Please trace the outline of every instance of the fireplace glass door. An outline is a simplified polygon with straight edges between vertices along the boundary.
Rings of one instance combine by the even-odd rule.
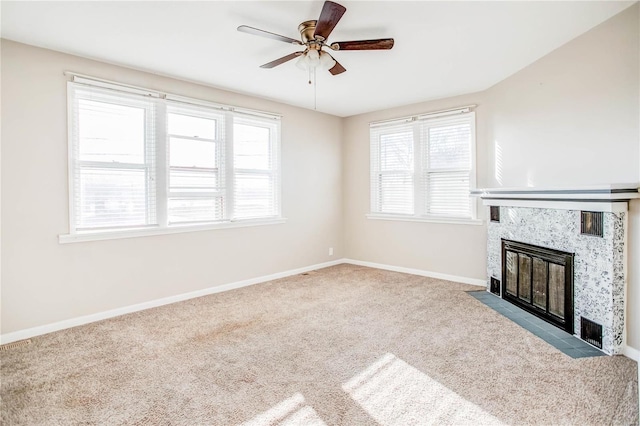
[[[502,298],[573,334],[573,254],[560,251],[503,239],[502,244],[502,266],[503,272],[502,283]]]

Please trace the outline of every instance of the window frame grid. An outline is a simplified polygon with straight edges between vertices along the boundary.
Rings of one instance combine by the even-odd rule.
[[[414,191],[414,209],[413,207],[414,216],[421,217],[425,215],[424,206],[425,193],[421,183],[423,170],[420,134],[420,125],[414,122],[413,127],[414,171],[413,183]]]
[[[224,118],[225,134],[225,139],[232,141],[232,142],[225,145],[224,154],[224,161],[227,166],[224,171],[225,187],[228,192],[227,202],[224,205],[224,216],[228,221],[232,222],[234,221],[233,214],[235,206],[235,199],[234,195],[235,191],[234,173],[235,175],[234,154],[234,118],[232,114],[226,114]]]
[[[277,114],[232,107],[180,96],[167,94],[71,73],[64,73],[73,77],[67,83],[68,169],[68,179],[69,233],[59,235],[59,243],[114,239],[215,229],[265,225],[283,223],[281,200],[280,139],[281,116]],[[145,169],[145,217],[148,224],[84,228],[77,228],[78,214],[76,204],[80,198],[75,187],[81,161],[79,157],[80,145],[76,111],[82,98],[76,95],[76,88],[85,88],[91,91],[108,93],[123,98],[139,98],[149,103],[145,108],[145,129],[144,133],[145,164],[130,164],[136,170]],[[219,173],[219,191],[206,191],[181,194],[170,189],[170,182],[168,112],[171,104],[182,104],[196,108],[204,108],[219,116],[215,140],[218,159],[225,159]],[[233,118],[243,115],[263,120],[270,129],[271,158],[272,166],[270,170],[259,170],[263,174],[268,174],[273,183],[273,199],[274,215],[239,219],[233,217],[234,178],[233,153]],[[168,199],[187,194],[190,198],[202,196],[209,199],[219,196],[223,197],[222,219],[218,221],[198,221],[168,223]],[[98,163],[94,164],[106,168],[130,168],[128,163]],[[223,137],[218,136],[224,128]],[[224,163],[232,166],[224,168]]]

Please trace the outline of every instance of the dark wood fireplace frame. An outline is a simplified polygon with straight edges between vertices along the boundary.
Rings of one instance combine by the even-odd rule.
[[[502,298],[519,307],[564,330],[574,335],[574,305],[573,300],[574,254],[510,240],[502,239],[502,277],[501,290]],[[549,274],[547,268],[546,309],[542,310],[533,304],[533,299],[534,284],[530,284],[530,303],[508,293],[507,288],[507,251],[532,257],[538,258],[547,263],[554,263],[563,266],[565,270],[564,318],[561,319],[549,312]],[[520,273],[517,273],[517,290],[515,294],[519,294],[520,287]],[[531,269],[529,275],[533,282],[533,273]],[[533,261],[530,266],[533,268]]]

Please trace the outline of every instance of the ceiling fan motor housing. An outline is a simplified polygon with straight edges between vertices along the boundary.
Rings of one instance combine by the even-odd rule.
[[[307,43],[316,41],[316,36],[314,36],[315,31],[317,22],[316,20],[310,20],[301,23],[298,27],[301,37],[303,43],[307,44]]]

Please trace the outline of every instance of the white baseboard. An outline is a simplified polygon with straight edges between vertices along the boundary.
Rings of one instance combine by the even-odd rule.
[[[484,287],[487,283],[483,280],[409,268],[343,258],[336,260],[254,278],[167,297],[137,304],[74,318],[5,334],[0,335],[0,344],[5,344],[38,336],[61,330],[152,308],[212,294],[218,293],[295,275],[344,263],[440,279]],[[622,354],[640,363],[640,350],[624,345]]]
[[[65,329],[90,323],[126,314],[212,294],[240,288],[252,285],[286,277],[310,271],[345,263],[343,258],[338,260],[317,264],[273,274],[203,289],[191,292],[176,295],[128,306],[74,318],[31,328],[17,331],[0,335],[0,344],[5,344]]]
[[[640,363],[640,351],[632,347],[625,345],[622,349],[622,354],[631,359],[636,361],[636,362]]]
[[[344,263],[392,271],[422,276],[450,281],[485,287],[487,284],[485,280],[458,276],[423,270],[389,265],[351,259],[343,259]]]
[[[0,335],[0,344],[5,344],[65,329],[90,323],[122,315],[169,304],[207,295],[231,290],[269,281],[323,268],[344,263],[405,273],[485,287],[487,283],[483,280],[457,276],[422,270],[349,259],[338,259],[333,261],[318,264],[236,282],[167,297],[137,304],[70,319]],[[636,349],[629,348],[635,355],[634,359],[638,359]]]

